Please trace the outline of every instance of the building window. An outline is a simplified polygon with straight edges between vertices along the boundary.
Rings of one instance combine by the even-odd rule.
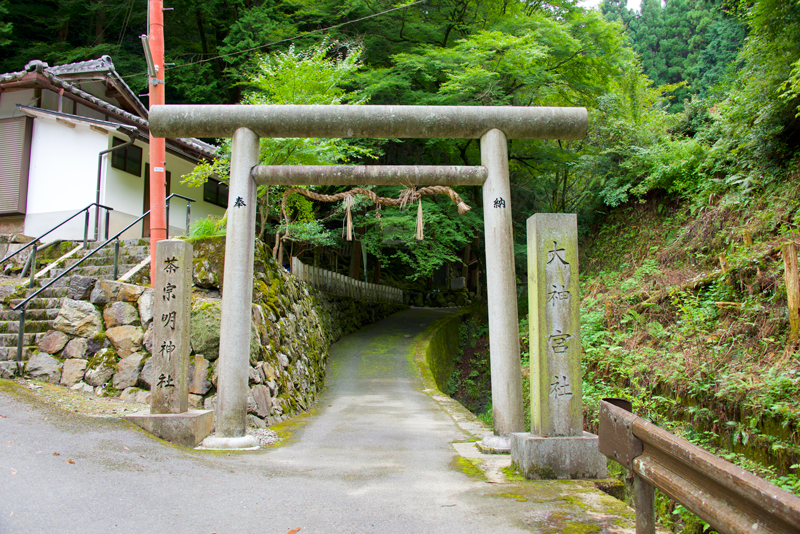
[[[204,185],[204,190],[203,199],[207,202],[224,208],[228,208],[228,185],[215,179],[209,178]]]
[[[142,161],[143,149],[134,145],[130,145],[122,149],[111,151],[111,166],[137,176],[141,176]],[[127,141],[114,137],[112,138],[112,146],[117,146],[125,143]]]
[[[0,120],[0,215],[20,215],[26,212],[31,142],[32,136],[33,119],[29,117],[14,117]]]

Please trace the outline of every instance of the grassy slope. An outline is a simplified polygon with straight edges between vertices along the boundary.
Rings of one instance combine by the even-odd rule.
[[[614,210],[581,238],[583,379],[585,428],[596,432],[598,401],[604,397],[621,397],[633,400],[635,412],[800,496],[800,349],[788,341],[788,312],[781,246],[789,240],[800,241],[800,183],[796,181],[748,196],[732,193],[700,209],[655,197]],[[448,388],[449,392],[488,423],[491,419],[486,313],[473,313],[462,326],[461,344],[464,349]],[[659,519],[676,532],[703,532],[703,523],[667,498],[658,495]],[[530,424],[527,316],[520,323],[526,426]],[[625,481],[626,473],[620,468],[615,474]]]
[[[582,246],[582,331],[584,350],[585,421],[590,429],[596,425],[597,400],[606,396],[631,398],[637,412],[699,444],[716,452],[796,493],[800,493],[800,351],[788,341],[788,312],[781,246],[789,240],[800,241],[800,186],[797,181],[750,196],[732,193],[699,210],[653,198],[614,211],[586,237]]]

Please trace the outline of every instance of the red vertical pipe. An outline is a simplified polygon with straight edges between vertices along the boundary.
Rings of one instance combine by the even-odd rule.
[[[165,179],[166,175],[165,138],[156,138],[151,136],[149,145],[150,185],[150,219],[151,267],[151,285],[155,279],[156,243],[166,238],[166,228],[165,204],[166,190]],[[165,104],[164,65],[163,0],[148,0],[148,39],[151,52],[156,71],[156,77],[149,81],[149,107]]]

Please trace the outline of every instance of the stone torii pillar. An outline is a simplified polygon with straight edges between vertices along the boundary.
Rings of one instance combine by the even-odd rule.
[[[502,443],[491,448],[508,448],[511,433],[524,431],[522,400],[518,324],[507,146],[507,139],[583,139],[589,123],[586,108],[442,106],[209,106],[154,106],[149,115],[151,134],[158,137],[234,137],[230,186],[219,363],[217,435],[204,441],[205,446],[216,448],[245,448],[256,444],[246,436],[246,401],[252,290],[256,184],[299,185],[483,185],[494,431]],[[313,167],[257,166],[259,137],[302,138],[443,138],[480,139],[482,167],[436,166],[317,166]]]

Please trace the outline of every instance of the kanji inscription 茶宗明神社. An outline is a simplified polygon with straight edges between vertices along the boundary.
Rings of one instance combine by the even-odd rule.
[[[153,323],[154,338],[153,343],[153,371],[158,380],[154,382],[151,406],[151,413],[184,413],[188,408],[188,358],[189,354],[188,323],[188,313],[191,278],[191,245],[182,240],[164,240],[157,244],[157,265],[155,281],[155,289],[161,298],[156,299]]]

